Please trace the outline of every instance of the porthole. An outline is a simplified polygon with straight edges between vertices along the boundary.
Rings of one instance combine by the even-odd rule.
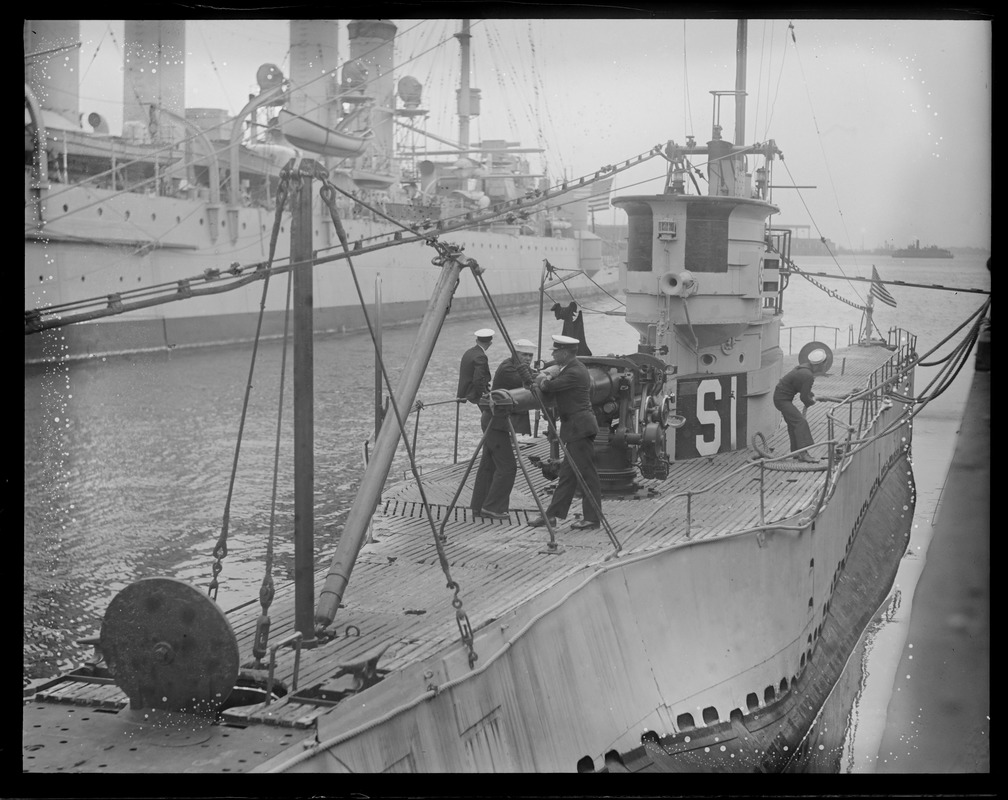
[[[764,702],[767,703],[773,702],[775,698],[775,690],[773,686],[767,686],[764,691]]]
[[[676,727],[679,731],[692,730],[695,726],[694,719],[691,713],[684,713],[677,716],[676,723]]]
[[[719,716],[715,707],[711,706],[704,709],[702,713],[704,722],[707,725],[711,725],[719,722]]]
[[[68,204],[64,204],[63,203],[62,208],[64,212],[68,212],[69,209]]]
[[[97,210],[97,214],[100,218],[101,217],[103,213],[103,209],[100,207],[98,207]]]
[[[748,693],[746,699],[747,708],[751,711],[758,708],[759,702],[758,697],[756,693]]]

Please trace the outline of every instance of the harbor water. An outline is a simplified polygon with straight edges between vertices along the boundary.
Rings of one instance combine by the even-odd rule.
[[[259,347],[240,451],[235,451],[252,351],[251,345],[79,361],[67,360],[25,368],[24,579],[24,681],[51,676],[92,654],[80,641],[98,633],[107,604],[116,593],[139,578],[168,574],[205,588],[212,577],[213,550],[221,534],[232,471],[236,467],[218,601],[224,609],[257,602],[271,530],[274,554],[273,577],[277,583],[293,580],[292,385],[288,353],[274,508],[274,466],[283,348],[281,342],[264,342]],[[372,341],[366,332],[315,341],[315,563],[328,565],[364,467],[365,445],[375,421],[375,362]],[[807,765],[822,771],[871,771],[872,716],[885,713],[885,700],[871,691],[890,691],[892,674],[884,664],[885,650],[902,650],[901,628],[886,625],[913,596],[913,570],[902,571],[893,592],[851,660],[826,711],[835,734],[829,745],[839,756]],[[453,403],[460,354],[472,344],[472,331],[493,324],[489,315],[448,316],[418,395],[423,408],[411,411],[406,423],[421,469],[471,457],[480,433],[476,408]],[[950,389],[923,409],[914,424],[914,453],[932,443],[937,451],[924,474],[917,474],[918,503],[906,562],[923,559],[947,466],[973,369],[971,358]],[[890,286],[897,308],[876,304],[875,323],[883,333],[895,325],[918,334],[918,352],[925,353],[984,303],[984,295]],[[958,256],[953,260],[905,260],[876,256],[847,256],[836,262],[823,256],[797,259],[804,270],[868,277],[874,262],[884,280],[990,289],[986,256]],[[857,333],[862,313],[795,275],[785,293],[783,348],[794,353],[813,338],[842,348]],[[602,295],[584,306],[586,340],[595,355],[634,353],[638,334],[619,316],[595,312],[623,310],[617,300]],[[393,383],[413,345],[415,324],[382,330],[383,357]],[[510,337],[538,339],[538,308],[503,313]],[[869,284],[833,280],[820,282],[854,304],[864,303]],[[560,287],[544,303],[543,338],[563,329],[549,308],[571,301]],[[499,337],[488,353],[491,369],[508,354]],[[939,371],[922,366],[915,380],[919,393]],[[402,446],[390,477],[400,477],[410,469]],[[60,330],[35,335],[52,337],[53,352],[59,352]],[[929,360],[949,352],[962,333]],[[281,280],[271,291],[286,290]]]

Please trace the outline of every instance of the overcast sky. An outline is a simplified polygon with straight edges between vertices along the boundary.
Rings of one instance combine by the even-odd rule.
[[[748,20],[747,107],[746,141],[774,138],[786,159],[775,166],[773,185],[816,188],[774,189],[781,224],[808,225],[844,247],[904,246],[916,238],[926,245],[991,247],[991,91],[992,27],[989,21],[943,20],[794,19]],[[547,167],[553,175],[578,176],[636,155],[670,139],[684,144],[687,133],[704,143],[711,137],[712,91],[734,89],[736,22],[728,19],[616,19],[472,20],[473,86],[482,90],[482,114],[473,124],[471,140],[503,138],[549,149]],[[289,75],[289,31],[286,21],[206,19],[187,23],[186,107],[222,107],[235,114],[256,89],[255,73],[260,63],[273,62]],[[427,129],[455,140],[458,124],[452,117],[458,80],[458,20],[398,20],[397,62],[407,62],[397,77],[410,73],[424,84],[423,106],[431,111]],[[122,21],[81,21],[81,112],[98,111],[109,118],[113,133],[120,131]],[[654,160],[617,177],[617,193],[659,191],[661,182],[639,183],[664,172]],[[720,114],[725,139],[734,139],[734,107],[727,98]],[[348,57],[345,27],[341,27],[340,60]],[[443,40],[446,46],[413,58]]]

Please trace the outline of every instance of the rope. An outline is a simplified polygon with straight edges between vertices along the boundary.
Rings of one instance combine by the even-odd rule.
[[[589,275],[582,270],[572,271],[572,275],[565,277],[559,275],[559,270],[549,263],[548,259],[545,259],[548,274],[557,276],[556,278],[567,292],[571,300],[578,300],[567,285],[568,280],[579,275],[583,275],[586,278],[603,293],[619,304],[619,306],[625,306],[625,302],[622,301],[599,284]],[[552,301],[559,302],[556,298],[543,288],[544,295]],[[594,309],[588,309],[582,306],[582,310],[605,314],[610,312],[601,311]]]
[[[223,516],[221,533],[213,550],[214,562],[212,569],[212,579],[208,588],[208,594],[216,601],[219,583],[217,578],[222,570],[222,560],[227,556],[227,541],[230,511],[242,440],[262,326],[269,283],[270,271],[268,267],[265,276],[251,358],[248,379],[246,387],[228,490]],[[278,199],[270,245],[268,265],[272,263],[280,228],[282,212],[286,201],[293,163],[293,159],[281,170],[281,178],[277,194]]]
[[[283,343],[281,350],[281,359],[277,417],[269,528],[264,569],[264,576],[259,592],[259,596],[262,612],[258,621],[253,643],[254,668],[262,668],[261,660],[268,652],[268,638],[270,623],[268,612],[275,594],[275,589],[272,574],[279,464],[283,413],[285,380],[293,273],[288,273],[285,309]]]
[[[437,531],[430,506],[416,462],[414,450],[410,445],[403,416],[400,411],[384,360],[381,356],[377,338],[350,253],[348,241],[335,204],[335,192],[340,190],[329,181],[327,172],[320,165],[316,165],[316,175],[321,181],[320,195],[328,209],[338,237],[347,257],[348,264],[366,324],[374,346],[377,360],[386,386],[389,392],[389,402],[399,426],[401,437],[420,496],[422,505],[432,533],[440,564],[447,580],[447,588],[455,593],[451,603],[456,610],[456,618],[462,638],[469,652],[469,666],[473,666],[478,658],[474,648],[471,628],[459,598],[460,586],[451,576],[450,567]],[[461,252],[435,241],[429,241],[437,249],[441,259],[457,258]]]

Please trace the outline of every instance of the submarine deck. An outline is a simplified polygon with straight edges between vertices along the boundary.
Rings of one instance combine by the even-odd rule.
[[[241,738],[238,728],[273,729],[274,734],[249,738],[249,770],[276,749],[308,734],[318,717],[332,710],[333,702],[314,703],[302,696],[306,688],[337,684],[338,667],[363,660],[387,646],[378,667],[393,673],[459,644],[459,630],[446,580],[414,480],[387,487],[374,519],[374,539],[363,546],[334,626],[340,634],[318,647],[301,649],[297,691],[268,704],[235,706],[223,712],[223,722],[235,726],[233,745]],[[760,468],[747,448],[672,464],[667,480],[642,480],[634,496],[604,496],[602,510],[621,546],[621,557],[706,538],[721,537],[798,515],[814,503],[825,465],[819,470],[787,459],[763,471],[763,507],[761,513]],[[445,528],[444,551],[473,633],[571,576],[587,575],[613,555],[615,548],[604,529],[577,531],[569,527],[581,505],[576,498],[570,517],[556,528],[557,553],[545,553],[549,532],[527,525],[539,510],[519,469],[508,523],[474,517],[467,507],[455,508]],[[65,732],[70,724],[82,725],[80,707],[104,711],[109,717],[129,707],[128,697],[112,682],[98,683],[65,675],[35,686],[25,703],[35,706],[33,727],[24,719],[26,752],[31,739],[61,737],[76,742],[64,760],[51,749],[33,765],[26,753],[25,769],[72,770],[80,763],[80,738]],[[870,375],[894,354],[880,345],[837,350],[831,373],[817,378],[815,390],[819,396],[841,397],[864,388]],[[429,471],[422,480],[438,529],[467,466],[461,463]],[[255,601],[228,611],[243,662],[250,659],[260,605]],[[279,585],[270,610],[274,641],[294,631],[294,586]],[[816,442],[827,440],[829,402],[820,402],[808,410],[808,420]],[[294,651],[285,647],[277,653],[276,679],[289,685],[294,671]],[[777,457],[789,453],[787,430],[781,422],[765,443]],[[522,443],[524,457],[548,455],[548,442],[542,437]],[[537,469],[528,470],[535,490],[546,506],[550,484]],[[474,469],[459,499],[464,505],[471,491]],[[325,581],[328,564],[316,571],[316,589]],[[228,752],[229,771],[241,771],[243,765]],[[825,445],[812,449],[813,456],[824,456]],[[795,356],[785,356],[785,369],[795,362]],[[93,743],[100,756],[100,736]]]

